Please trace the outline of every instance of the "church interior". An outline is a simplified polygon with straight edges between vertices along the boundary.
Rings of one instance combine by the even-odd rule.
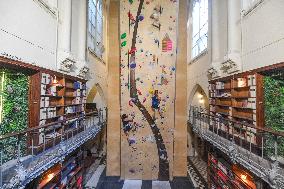
[[[284,1],[280,0],[0,0],[0,188],[5,189],[284,189]]]

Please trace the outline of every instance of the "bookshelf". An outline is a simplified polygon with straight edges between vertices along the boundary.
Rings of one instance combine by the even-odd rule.
[[[59,123],[49,130],[47,129],[44,130],[45,134],[45,139],[43,132],[34,137],[33,145],[36,147],[35,153],[39,152],[43,149],[43,145],[46,148],[53,145],[55,140],[56,145],[61,140],[62,129],[67,130],[78,130],[78,126],[82,124],[83,121],[79,118],[85,114],[86,96],[86,80],[56,72],[44,71],[40,71],[30,77],[30,101],[32,102],[29,107],[31,116],[29,122],[29,127],[35,127],[39,125],[44,125],[50,123],[62,122],[63,121],[65,122],[65,126],[62,128]]]
[[[234,188],[237,189],[256,189],[256,185],[252,176],[246,171],[222,158],[218,157],[218,155],[217,154],[209,153],[208,156],[208,180],[209,188],[212,189],[219,189],[217,188],[228,189]]]
[[[83,152],[79,150],[74,153],[70,155],[61,163],[59,163],[49,169],[44,173],[43,173],[39,179],[37,188],[40,189],[52,189],[56,188],[57,189],[78,188],[78,189],[83,188],[83,158],[84,160]]]
[[[221,118],[225,118],[230,120],[252,125],[259,127],[263,127],[264,123],[263,117],[263,113],[261,109],[261,102],[263,98],[263,76],[257,73],[249,72],[251,73],[246,73],[238,74],[231,76],[214,80],[209,81],[209,106],[210,114]],[[228,130],[228,126],[224,125],[220,128],[225,132],[229,132],[229,134],[238,133],[240,138],[245,139],[252,142],[252,143],[257,144],[257,138],[254,136],[247,136],[237,131]]]

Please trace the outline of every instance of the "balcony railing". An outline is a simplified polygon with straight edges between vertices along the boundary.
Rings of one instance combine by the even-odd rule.
[[[88,140],[95,137],[106,123],[107,117],[107,108],[103,110],[101,109],[96,112],[92,112],[73,119],[68,119],[32,128],[27,129],[23,131],[15,133],[11,133],[0,137],[0,161],[1,165],[0,170],[0,188],[24,188],[26,184],[27,184],[48,169],[57,163],[63,160],[66,156],[86,142]]]
[[[284,132],[278,132],[268,128],[259,128],[249,124],[235,121],[218,116],[208,114],[206,110],[201,108],[191,106],[189,112],[189,124],[192,128],[192,130],[202,138],[209,142],[229,156],[232,162],[241,164],[257,176],[261,178],[268,183],[273,188],[284,188]]]

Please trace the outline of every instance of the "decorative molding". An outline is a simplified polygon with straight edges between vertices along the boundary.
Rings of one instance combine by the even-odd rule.
[[[65,72],[69,73],[70,72],[72,67],[75,63],[76,62],[74,56],[69,52],[59,52],[58,55],[58,60],[60,64],[59,70]]]
[[[77,76],[82,78],[86,78],[87,74],[88,74],[90,69],[89,68],[87,65],[88,64],[84,64],[83,68],[82,66],[81,69],[80,68],[79,72]]]
[[[212,66],[208,69],[207,74],[207,76],[209,80],[220,77],[220,74],[217,68]]]
[[[233,73],[239,71],[238,67],[236,63],[230,59],[227,60],[221,64],[221,68],[219,69],[223,70],[223,73]]]
[[[221,63],[221,68],[220,68],[223,72],[225,74],[230,74],[241,70],[240,66],[241,62],[241,59],[239,53],[230,53],[228,54],[224,57],[224,59],[225,61]]]

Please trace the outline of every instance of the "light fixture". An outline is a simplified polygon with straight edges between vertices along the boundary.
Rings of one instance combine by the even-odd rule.
[[[55,75],[52,82],[52,85],[58,85],[58,81]]]
[[[201,104],[204,104],[204,97],[201,92],[200,94],[199,92],[198,96],[200,105]]]
[[[49,182],[52,178],[53,180],[53,178],[55,174],[54,173],[49,173],[51,174],[48,174],[47,178]]]
[[[247,175],[243,174],[241,174],[241,179],[244,181],[248,180],[247,179]]]

